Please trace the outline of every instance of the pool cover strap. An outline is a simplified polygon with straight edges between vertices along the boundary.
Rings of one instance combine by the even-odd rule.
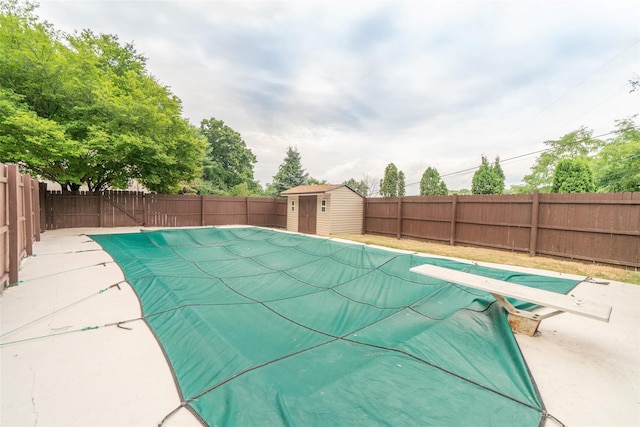
[[[140,300],[143,316],[161,345],[174,374],[182,401],[205,425],[247,425],[507,425],[538,426],[548,416],[509,326],[504,312],[489,294],[409,272],[410,267],[430,263],[520,284],[565,293],[576,285],[575,281],[494,269],[450,260],[400,253],[359,245],[259,228],[248,227],[186,229],[90,236],[115,258]],[[528,304],[512,301],[519,308],[529,308]]]

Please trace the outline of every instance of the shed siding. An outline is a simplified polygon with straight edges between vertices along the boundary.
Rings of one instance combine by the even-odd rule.
[[[298,232],[298,222],[299,200],[299,196],[295,195],[291,195],[287,197],[287,231]],[[293,200],[295,203],[295,211],[291,211],[291,203]]]
[[[330,192],[331,198],[331,234],[349,233],[354,234],[361,234],[363,222],[363,198],[346,187],[341,187]]]
[[[317,223],[316,234],[324,236],[329,236],[332,232],[332,218],[331,214],[332,210],[332,205],[331,201],[332,197],[330,193],[326,193],[322,195],[318,195],[317,208]],[[323,213],[321,210],[322,201],[323,197],[326,201],[326,212]]]

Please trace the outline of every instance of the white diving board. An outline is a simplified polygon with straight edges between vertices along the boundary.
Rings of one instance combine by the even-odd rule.
[[[562,312],[567,312],[606,322],[609,321],[612,308],[607,305],[584,300],[571,295],[567,295],[503,281],[473,274],[432,265],[426,264],[409,269],[412,272],[491,293],[496,299],[509,313],[509,322],[514,331],[533,336],[542,320]],[[509,297],[528,302],[544,307],[554,309],[554,311],[544,314],[533,313],[529,311],[516,309],[505,297]]]

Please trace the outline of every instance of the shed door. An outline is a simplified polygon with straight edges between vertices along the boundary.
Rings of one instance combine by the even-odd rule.
[[[312,234],[316,234],[317,205],[317,196],[299,196],[298,231],[302,233]]]

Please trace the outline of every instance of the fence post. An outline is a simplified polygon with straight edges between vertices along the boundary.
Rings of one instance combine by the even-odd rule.
[[[402,205],[403,199],[399,197],[398,201],[397,210],[397,238],[400,239],[402,235]]]
[[[9,230],[8,236],[9,240],[9,283],[10,285],[18,282],[19,254],[18,236],[19,224],[18,191],[18,167],[14,164],[7,165],[8,180],[7,185],[9,212],[8,224]]]
[[[99,199],[98,213],[99,223],[99,227],[102,228],[104,227],[103,210],[104,206],[104,202],[103,198],[104,193],[103,191],[99,191],[98,193]]]
[[[273,198],[273,213],[274,211],[273,220],[273,227],[276,228],[278,227],[278,202],[277,198]]]
[[[148,223],[148,217],[147,198],[147,193],[143,192],[141,198],[142,198],[143,212],[143,226],[146,227]]]
[[[29,256],[33,254],[33,242],[32,238],[34,233],[33,232],[32,197],[31,190],[32,186],[30,177],[24,174],[23,179],[23,196],[24,204],[25,226],[25,250],[27,255]]]
[[[363,213],[362,226],[362,230],[361,234],[366,234],[366,222],[367,216],[366,216],[368,204],[368,198],[364,197],[363,200]]]
[[[250,212],[249,207],[249,197],[245,197],[245,209],[246,221],[246,225],[250,225],[249,216]]]
[[[451,213],[450,236],[450,244],[451,246],[455,246],[456,225],[457,216],[456,218],[457,208],[458,197],[457,193],[452,195]]]
[[[200,198],[200,213],[201,219],[200,224],[201,226],[205,226],[205,202],[204,195],[201,195]]]
[[[47,217],[47,184],[39,182],[39,202],[40,224],[40,232],[42,233],[46,231]]]
[[[33,179],[31,180],[32,188],[32,192],[33,224],[33,228],[35,240],[39,242],[40,240],[40,226],[41,220],[40,197],[40,184],[37,180]]]
[[[539,220],[539,191],[535,190],[533,194],[532,201],[531,227],[530,241],[530,245],[529,252],[530,256],[535,256],[537,247],[538,224]]]

